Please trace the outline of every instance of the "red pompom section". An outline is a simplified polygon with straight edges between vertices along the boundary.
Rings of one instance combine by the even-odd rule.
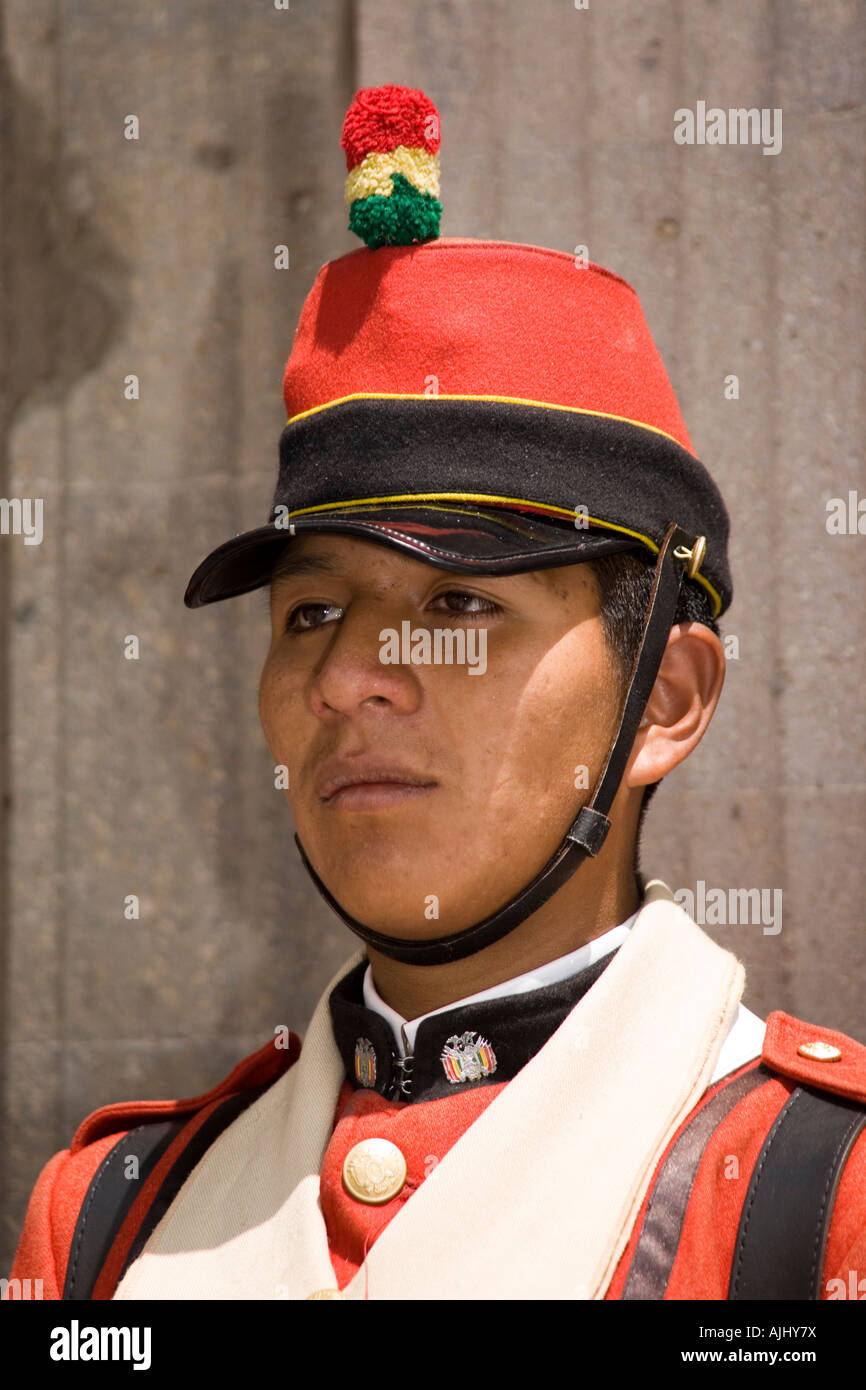
[[[351,171],[370,153],[386,153],[401,145],[437,153],[441,143],[441,125],[438,111],[433,102],[419,90],[389,84],[358,90],[348,110],[343,125],[341,144],[346,153],[347,170]]]

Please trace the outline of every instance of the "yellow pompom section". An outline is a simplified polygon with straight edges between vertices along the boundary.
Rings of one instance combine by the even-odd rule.
[[[375,195],[389,197],[392,192],[391,174],[400,172],[417,189],[438,199],[439,191],[439,155],[421,148],[397,146],[393,151],[372,153],[351,171],[346,179],[345,198],[347,204]]]

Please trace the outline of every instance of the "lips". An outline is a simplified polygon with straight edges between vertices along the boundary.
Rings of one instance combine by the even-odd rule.
[[[343,764],[342,769],[333,764],[322,769],[316,784],[316,792],[321,802],[328,802],[338,791],[351,786],[359,786],[371,784],[395,784],[410,787],[429,787],[437,785],[435,780],[409,769],[387,765],[371,765],[365,768],[348,768]]]

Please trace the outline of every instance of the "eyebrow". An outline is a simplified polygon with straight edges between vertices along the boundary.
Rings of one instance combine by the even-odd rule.
[[[339,565],[332,556],[305,553],[297,554],[287,553],[282,555],[275,565],[270,580],[272,585],[283,579],[319,573],[333,574],[339,571]]]

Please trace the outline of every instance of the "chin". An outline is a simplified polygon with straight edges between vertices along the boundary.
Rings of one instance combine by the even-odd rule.
[[[431,888],[431,876],[423,875],[424,883],[419,877],[416,888],[403,871],[389,869],[387,863],[377,858],[373,866],[368,860],[359,871],[353,874],[348,859],[332,869],[316,870],[331,894],[350,915],[363,923],[397,936],[436,935],[439,919],[424,914],[435,909],[428,902],[435,889]]]
[[[349,857],[316,870],[331,894],[345,911],[362,924],[397,938],[424,940],[456,933],[487,917],[513,895],[509,892],[499,892],[495,901],[491,896],[491,879],[487,874],[480,883],[476,875],[470,875],[464,883],[455,877],[453,864],[419,866],[416,858],[408,875],[405,858],[390,866],[386,856],[362,860],[357,871],[353,874]]]
[[[344,816],[324,824],[320,818],[308,826],[298,825],[298,835],[314,868],[331,895],[349,915],[364,924],[397,937],[428,939],[460,930],[484,918],[512,896],[508,889],[515,865],[506,877],[500,868],[479,873],[479,863],[496,864],[496,854],[487,859],[476,826],[436,817],[436,824],[412,823],[408,812],[398,816]],[[457,857],[476,841],[479,859],[472,853],[463,864]],[[532,874],[528,873],[515,881],[515,892]]]

